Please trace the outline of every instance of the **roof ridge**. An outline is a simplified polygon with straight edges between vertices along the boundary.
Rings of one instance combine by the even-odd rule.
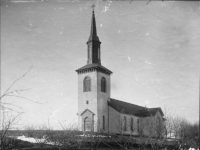
[[[148,108],[151,109],[159,109],[160,108],[161,110],[161,107],[154,107],[152,108]]]
[[[145,108],[145,107],[138,105],[127,102],[119,100],[113,98],[109,98],[123,103],[134,105],[137,106],[144,108]]]

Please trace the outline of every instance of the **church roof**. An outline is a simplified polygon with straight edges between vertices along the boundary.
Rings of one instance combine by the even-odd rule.
[[[96,64],[94,63],[92,64],[88,64],[76,70],[78,72],[83,71],[89,69],[98,69],[99,70],[107,73],[110,74],[113,72],[111,71],[100,64]]]
[[[148,108],[144,107],[129,103],[114,99],[110,98],[110,101],[108,101],[108,105],[117,111],[121,113],[134,115],[140,117],[154,116],[157,112],[157,111],[161,111],[160,112],[162,116],[164,115],[161,109],[162,108]]]
[[[161,109],[160,107],[156,108],[149,108],[153,116],[154,115],[158,112],[156,111],[159,111],[163,117],[164,115],[164,114]]]

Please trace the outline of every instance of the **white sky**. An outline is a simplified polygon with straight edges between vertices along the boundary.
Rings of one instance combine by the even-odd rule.
[[[161,107],[164,112],[166,108],[168,113],[174,113],[179,116],[187,118],[190,122],[195,122],[199,120],[199,84],[200,62],[200,2],[150,2],[147,6],[145,1],[132,1],[132,4],[128,1],[105,1],[107,2],[96,1],[95,13],[96,15],[97,33],[101,42],[102,65],[114,72],[111,77],[111,97],[128,102],[143,106],[152,107]],[[45,103],[41,104],[33,103],[24,99],[7,97],[3,100],[14,104],[22,108],[25,113],[21,117],[19,126],[32,125],[47,124],[48,120],[52,126],[56,129],[60,128],[59,122],[66,124],[77,122],[78,103],[77,74],[75,70],[85,65],[87,60],[87,48],[86,43],[89,37],[91,21],[91,8],[92,2],[88,1],[80,2],[55,2],[26,2],[22,3],[2,2],[1,7],[1,89],[2,93],[7,89],[12,82],[23,74],[33,65],[31,71],[13,87],[13,90],[20,89],[31,89],[20,93],[20,95],[35,101]]]

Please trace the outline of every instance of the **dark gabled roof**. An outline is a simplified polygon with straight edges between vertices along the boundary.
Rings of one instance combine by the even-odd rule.
[[[155,115],[157,111],[161,111],[160,112],[163,117],[163,113],[161,109],[162,108],[148,108],[144,107],[129,103],[114,99],[110,98],[110,101],[108,101],[108,105],[117,111],[121,113],[134,115],[140,117],[145,117],[153,115],[153,116]]]
[[[130,114],[137,115],[139,110],[146,108],[144,107],[132,104],[125,102],[110,98],[110,101],[108,102],[109,106],[110,106],[116,110],[121,113]]]
[[[113,72],[111,71],[100,64],[96,64],[94,63],[92,64],[88,64],[76,70],[78,72],[83,71],[89,69],[96,69],[100,71],[106,72],[106,73],[110,74]]]
[[[161,108],[159,107],[157,108],[149,108],[150,111],[152,115],[154,115],[159,111],[162,116],[164,116],[164,114]]]

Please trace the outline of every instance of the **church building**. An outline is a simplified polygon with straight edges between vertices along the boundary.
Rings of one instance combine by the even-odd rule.
[[[148,108],[125,102],[111,98],[111,77],[112,71],[108,69],[101,64],[101,52],[100,47],[101,43],[97,34],[96,24],[94,11],[93,9],[92,15],[90,35],[87,44],[87,64],[84,66],[76,70],[78,74],[78,122],[80,131],[92,131],[96,132],[116,134],[139,135],[141,134],[146,135],[152,133],[150,132],[156,133],[157,136],[163,134],[164,120],[164,115],[161,108]]]

